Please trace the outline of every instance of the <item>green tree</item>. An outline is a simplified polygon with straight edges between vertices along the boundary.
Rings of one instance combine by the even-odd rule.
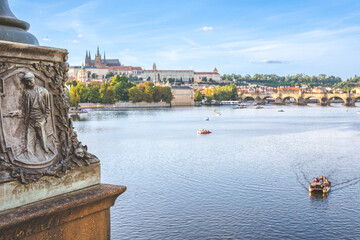
[[[128,90],[129,94],[129,99],[134,102],[134,103],[143,101],[143,92],[137,87],[135,86],[133,87]]]
[[[78,107],[78,105],[80,101],[80,97],[79,92],[77,86],[73,86],[73,84],[70,88],[70,100],[71,106],[76,107]]]
[[[100,76],[98,74],[94,73],[92,73],[91,77],[92,79],[96,79]]]
[[[100,86],[96,83],[90,83],[88,86],[90,91],[89,92],[88,101],[94,103],[99,103],[101,102],[100,95]]]
[[[114,90],[112,85],[111,87],[109,83],[104,81],[102,86],[101,87],[99,91],[100,93],[100,99],[102,103],[111,104],[113,104],[115,101],[115,95]]]
[[[205,96],[208,102],[210,102],[213,98],[213,94],[214,96],[213,90],[209,88],[208,87],[205,91]]]
[[[86,102],[88,101],[89,93],[90,95],[90,90],[84,83],[80,82],[77,85],[79,95],[80,99],[80,102]]]
[[[143,84],[144,86],[144,91],[143,89],[144,94],[144,97],[146,102],[154,102],[155,86],[152,82],[148,81]]]
[[[108,79],[114,76],[114,73],[112,72],[108,72],[105,77],[107,79]]]
[[[203,97],[201,92],[198,90],[196,90],[194,96],[194,100],[197,101],[202,101]]]
[[[172,91],[171,93],[171,88],[167,86],[163,87],[160,87],[160,92],[159,90],[160,98],[161,100],[167,102],[167,103],[171,103],[171,101],[173,98]]]

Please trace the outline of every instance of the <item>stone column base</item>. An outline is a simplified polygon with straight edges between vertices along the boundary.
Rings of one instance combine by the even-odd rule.
[[[94,186],[40,201],[10,210],[0,212],[0,240],[11,239],[38,240],[69,240],[73,239],[82,240],[97,240],[110,239],[110,207],[114,205],[115,199],[127,189],[123,186],[119,186],[103,184],[99,184]]]

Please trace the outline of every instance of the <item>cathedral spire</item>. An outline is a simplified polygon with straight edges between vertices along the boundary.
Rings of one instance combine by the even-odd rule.
[[[104,52],[104,61],[106,59],[105,50]]]
[[[99,47],[98,45],[97,49],[97,53],[96,56],[100,56]]]

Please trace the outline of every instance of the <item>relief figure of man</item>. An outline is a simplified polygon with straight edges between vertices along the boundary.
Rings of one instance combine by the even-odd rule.
[[[21,110],[9,112],[9,117],[13,117],[16,116],[24,118],[24,122],[26,131],[25,136],[25,142],[26,146],[24,147],[23,152],[28,159],[32,159],[33,157],[37,156],[36,152],[41,146],[41,150],[46,153],[49,153],[49,149],[46,131],[46,125],[47,119],[51,111],[50,106],[49,94],[46,89],[35,84],[35,75],[31,72],[26,72],[22,80],[25,86],[25,91],[23,92],[21,104]]]

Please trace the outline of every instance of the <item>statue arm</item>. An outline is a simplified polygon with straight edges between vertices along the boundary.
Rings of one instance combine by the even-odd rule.
[[[24,117],[26,109],[25,111],[25,109],[28,104],[26,101],[25,93],[24,95],[23,93],[21,105],[21,109],[19,110],[15,110],[11,111],[6,115],[3,116],[6,117],[11,117],[11,118],[15,117],[19,117],[20,118]]]
[[[51,111],[50,100],[48,91],[45,89],[46,90],[45,99],[45,114],[46,118],[47,118]]]

